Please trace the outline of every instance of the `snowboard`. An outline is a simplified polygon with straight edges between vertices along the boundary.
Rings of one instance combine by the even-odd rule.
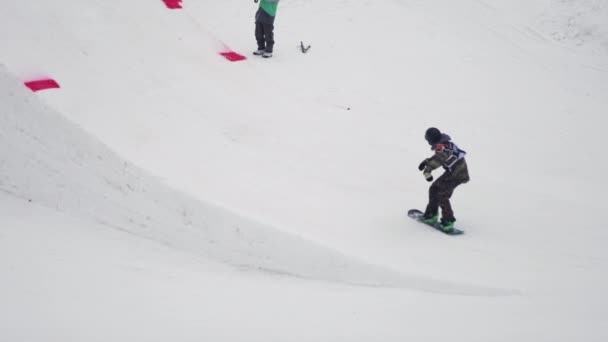
[[[445,234],[450,235],[461,235],[465,233],[461,230],[456,228],[450,231],[446,231],[442,230],[439,222],[438,222],[434,224],[428,224],[423,222],[422,219],[424,213],[417,209],[412,209],[408,211],[408,216],[413,219],[417,221],[433,228]]]

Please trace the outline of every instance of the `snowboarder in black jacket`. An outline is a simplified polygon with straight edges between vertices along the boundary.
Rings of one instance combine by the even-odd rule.
[[[426,159],[420,163],[419,167],[427,181],[432,182],[433,178],[431,172],[439,167],[443,167],[446,171],[431,186],[429,190],[429,202],[426,208],[423,218],[424,222],[428,224],[435,224],[438,220],[438,211],[440,206],[442,211],[441,228],[445,231],[450,231],[454,229],[454,223],[456,220],[450,203],[450,199],[456,187],[469,181],[468,167],[465,158],[466,152],[458,148],[458,146],[452,142],[450,137],[446,134],[441,133],[437,128],[431,127],[425,132],[425,138],[430,145],[434,155]]]

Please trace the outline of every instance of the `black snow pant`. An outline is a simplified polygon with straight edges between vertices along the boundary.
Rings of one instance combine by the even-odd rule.
[[[274,24],[260,22],[256,22],[256,27],[255,31],[256,41],[257,39],[258,50],[263,50],[266,52],[272,53],[274,44]]]
[[[425,213],[426,218],[438,215],[439,206],[441,207],[442,213],[442,221],[447,222],[453,222],[456,220],[451,206],[450,199],[455,188],[460,185],[468,182],[469,178],[467,166],[464,159],[456,164],[453,169],[455,171],[447,171],[432,184],[429,190],[429,201]]]

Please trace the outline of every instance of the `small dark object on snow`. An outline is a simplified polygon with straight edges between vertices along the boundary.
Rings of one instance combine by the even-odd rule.
[[[307,45],[309,46],[305,47],[302,41],[301,44],[301,49],[302,53],[307,53],[307,52],[311,47],[311,45]]]

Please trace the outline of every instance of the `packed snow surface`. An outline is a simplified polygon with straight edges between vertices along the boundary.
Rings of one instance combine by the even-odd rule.
[[[397,341],[604,341],[608,339],[608,231],[603,222],[608,164],[602,150],[608,104],[608,4],[601,0],[328,1],[282,0],[276,17],[274,58],[254,57],[253,17],[258,5],[235,0],[208,2],[183,0],[181,9],[169,10],[161,0],[6,2],[0,17],[0,341]],[[429,185],[416,167],[431,151],[422,136],[430,125],[447,132],[466,153],[472,182],[457,188],[452,201],[463,236],[449,237],[406,218],[407,209],[425,207]],[[24,83],[42,79],[53,79],[61,87],[32,93]],[[248,59],[232,63],[219,55],[235,51]],[[303,55],[300,42],[313,47]]]

